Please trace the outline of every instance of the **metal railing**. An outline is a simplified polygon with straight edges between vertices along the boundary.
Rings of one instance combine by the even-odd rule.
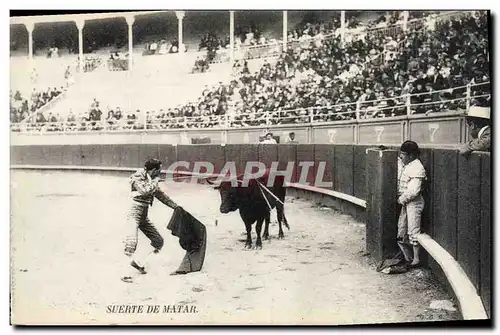
[[[51,132],[61,133],[101,131],[105,132],[128,131],[158,131],[170,129],[234,128],[252,126],[270,126],[292,124],[316,124],[327,123],[345,120],[365,120],[381,118],[389,119],[394,117],[421,114],[438,113],[443,110],[465,111],[473,104],[477,104],[479,99],[483,99],[483,103],[488,103],[491,96],[489,92],[490,81],[476,84],[472,83],[467,85],[436,91],[424,92],[384,98],[376,100],[362,101],[326,106],[267,111],[259,110],[252,113],[241,113],[231,110],[226,115],[204,115],[171,117],[167,115],[163,117],[159,116],[151,116],[145,120],[132,119],[93,121],[79,121],[32,123],[21,124],[15,123],[11,124],[11,132]]]

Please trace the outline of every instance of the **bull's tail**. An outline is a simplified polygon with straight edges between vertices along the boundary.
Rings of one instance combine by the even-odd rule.
[[[280,217],[279,218],[280,222],[281,220],[285,226],[289,231],[290,229],[290,227],[287,221],[284,211],[284,206],[277,204],[277,212]]]

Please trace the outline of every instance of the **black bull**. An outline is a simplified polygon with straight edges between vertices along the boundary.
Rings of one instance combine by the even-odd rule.
[[[260,186],[256,179],[250,179],[247,185],[243,185],[239,177],[237,180],[237,186],[232,186],[231,181],[224,181],[214,188],[220,191],[221,199],[220,212],[224,214],[235,211],[239,209],[240,215],[245,225],[247,236],[245,248],[252,249],[252,244],[251,231],[253,222],[257,222],[256,227],[257,240],[256,241],[256,249],[262,249],[261,232],[264,219],[266,224],[263,236],[264,240],[269,238],[269,231],[270,215],[271,209],[276,208],[279,225],[279,239],[284,237],[282,222],[290,230],[284,212],[284,205],[286,190],[283,176],[276,176],[273,186],[267,187],[267,178],[261,178],[257,180],[264,186]],[[207,182],[213,185],[213,182],[207,179]],[[275,195],[269,194],[268,190]],[[276,199],[277,197],[281,203]]]

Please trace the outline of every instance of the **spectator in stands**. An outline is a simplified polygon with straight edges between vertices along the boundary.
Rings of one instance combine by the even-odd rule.
[[[60,57],[59,50],[56,46],[52,46],[54,47],[49,48],[47,55],[47,58]]]
[[[472,139],[465,144],[459,151],[463,156],[469,156],[472,151],[491,151],[491,134],[490,111],[490,107],[483,107],[471,106],[466,116],[469,133]]]
[[[115,114],[113,110],[108,106],[107,107],[107,111],[108,111],[107,113],[106,120],[114,120],[115,118]]]
[[[115,112],[114,114],[114,118],[119,121],[122,119],[122,112],[120,108],[121,107],[117,107]]]
[[[285,144],[299,144],[299,142],[295,140],[295,134],[294,132],[290,132],[288,135],[288,136],[285,141]]]
[[[33,69],[30,76],[31,82],[32,85],[36,85],[38,81],[38,74],[35,67],[34,69],[33,67]]]
[[[274,138],[272,133],[268,132],[265,136],[265,139],[260,143],[265,144],[277,144],[276,140]]]
[[[68,87],[74,84],[74,79],[71,73],[71,71],[70,66],[67,66],[64,76],[66,83],[66,87]]]
[[[154,39],[150,45],[149,44],[149,49],[153,54],[156,53],[157,49],[158,49],[158,45]]]
[[[137,119],[137,117],[136,113],[132,112],[128,112],[126,117],[127,121],[127,125],[126,129],[131,129]]]
[[[207,60],[207,57],[197,57],[193,68],[191,72],[192,73],[202,73],[207,72],[209,68],[209,64]]]
[[[47,122],[47,121],[44,115],[42,114],[44,113],[38,113],[36,117],[36,123],[43,123]]]
[[[72,130],[74,130],[77,124],[76,123],[76,117],[73,112],[71,108],[67,117],[67,129],[71,131]]]

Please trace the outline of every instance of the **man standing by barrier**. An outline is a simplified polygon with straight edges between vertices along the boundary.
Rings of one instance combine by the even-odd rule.
[[[268,132],[265,136],[264,140],[260,143],[263,144],[277,144],[276,140],[274,138],[272,133]]]
[[[153,224],[149,221],[148,214],[149,206],[152,206],[155,197],[161,202],[173,209],[180,207],[166,195],[159,187],[158,183],[161,170],[162,162],[157,159],[148,159],[143,170],[139,170],[130,177],[131,195],[131,203],[127,214],[125,246],[125,254],[127,257],[127,271],[134,271],[131,266],[144,275],[146,272],[144,263],[139,261],[137,257],[133,257],[137,247],[138,241],[138,230],[142,231],[151,242],[151,245],[154,249],[153,253],[156,254],[162,249],[164,241],[162,237]],[[130,272],[129,275],[122,277],[122,281],[130,283],[134,280]]]
[[[418,157],[420,152],[417,143],[410,141],[406,141],[401,145],[398,172],[398,203],[402,206],[398,222],[397,244],[403,253],[406,261],[411,262],[410,266],[416,266],[420,264],[419,255],[419,247],[417,239],[418,234],[420,234],[421,218],[425,203],[422,194],[423,183],[426,178],[426,174],[425,169]],[[411,257],[411,253],[408,247],[408,243],[413,246],[413,257]]]
[[[483,107],[471,106],[466,117],[468,128],[472,139],[463,146],[460,150],[460,154],[467,156],[473,151],[490,151],[491,141],[490,111],[490,107]]]
[[[288,136],[285,141],[285,144],[299,144],[299,142],[295,140],[295,134],[294,132],[290,132],[288,135]]]

